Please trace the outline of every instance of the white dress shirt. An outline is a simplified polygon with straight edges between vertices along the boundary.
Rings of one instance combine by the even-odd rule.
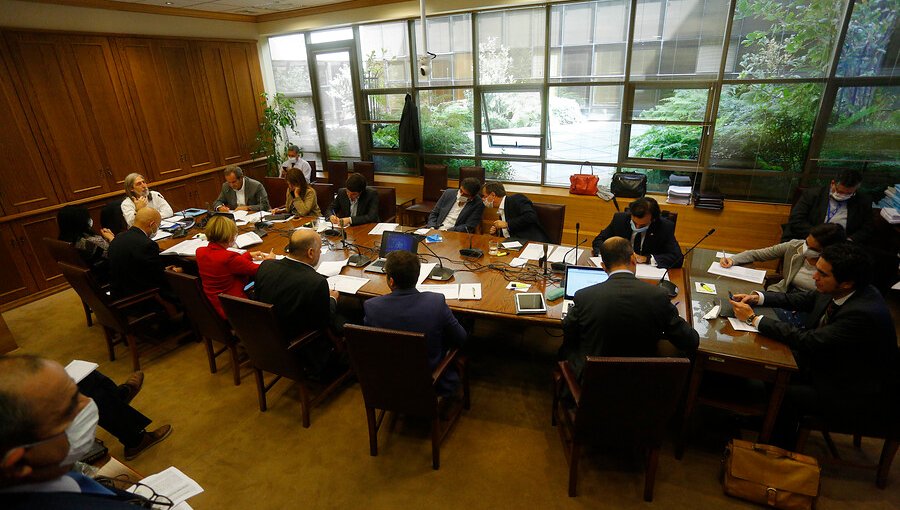
[[[242,179],[242,184],[240,190],[235,190],[236,198],[236,206],[246,206],[245,192],[245,188],[243,187],[245,183],[244,179]]]
[[[826,213],[825,223],[834,223],[839,224],[845,228],[846,228],[847,222],[848,210],[846,201],[842,202],[837,201],[829,197]]]
[[[157,210],[160,214],[162,218],[167,218],[173,216],[174,212],[169,204],[160,193],[152,190],[149,193],[147,206]],[[134,221],[136,210],[134,202],[130,197],[126,197],[122,202],[121,207],[124,218],[128,226],[131,227]]]
[[[498,214],[501,221],[508,222],[505,216],[505,208],[504,210],[506,195],[501,200],[501,201],[498,207]],[[509,236],[509,232],[508,228],[499,229],[500,236],[505,238]]]
[[[311,182],[312,176],[312,171],[311,166],[308,162],[303,159],[298,158],[296,162],[292,162],[289,160],[284,161],[281,166],[281,170],[280,177],[284,178],[287,169],[296,167],[300,169],[306,178],[308,183]]]
[[[440,230],[448,230],[456,226],[456,222],[462,210],[468,202],[467,198],[463,197],[460,191],[457,191],[457,196],[456,201],[448,213],[443,223],[439,227]]]

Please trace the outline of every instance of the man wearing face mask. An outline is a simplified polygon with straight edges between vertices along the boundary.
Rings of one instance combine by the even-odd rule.
[[[865,243],[871,237],[873,228],[872,203],[871,197],[858,191],[862,180],[860,172],[853,170],[846,170],[833,179],[829,186],[806,189],[792,209],[787,223],[782,225],[783,231],[782,242],[794,239],[805,239],[813,226],[825,223],[836,223],[845,228],[848,239],[858,243]]]
[[[281,168],[280,177],[284,178],[288,169],[293,168],[299,168],[303,173],[308,183],[312,183],[316,177],[312,173],[311,165],[306,161],[300,158],[300,149],[295,145],[289,145],[287,153],[288,159],[282,163]]]
[[[75,462],[84,456],[92,447],[98,422],[104,421],[104,409],[98,408],[101,404],[81,393],[73,380],[58,363],[28,355],[0,357],[0,499],[6,509],[23,509],[82,508],[103,509],[132,508],[129,502],[140,503],[140,499],[129,493],[109,489],[90,479],[71,470]],[[169,425],[157,430],[164,431],[153,444],[165,438],[172,429]]]
[[[478,179],[470,177],[460,182],[459,190],[446,189],[429,215],[426,227],[448,231],[465,232],[474,232],[481,221],[484,209],[484,202],[478,199],[478,194],[481,184]]]
[[[499,219],[494,221],[489,231],[490,234],[506,238],[514,238],[543,243],[549,243],[550,241],[534,210],[532,201],[524,194],[507,195],[504,186],[498,182],[486,182],[482,188],[482,197],[485,208],[496,208]]]
[[[659,268],[676,268],[681,267],[683,260],[680,246],[675,237],[675,225],[667,219],[660,217],[659,207],[655,200],[646,197],[637,199],[630,203],[626,212],[615,213],[610,223],[594,238],[592,245],[594,256],[598,256],[602,245],[606,240],[615,237],[621,237],[629,240],[632,244],[636,261],[643,264],[649,264],[654,261]]]

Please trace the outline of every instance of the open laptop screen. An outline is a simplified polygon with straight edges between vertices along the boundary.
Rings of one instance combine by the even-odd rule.
[[[604,282],[608,279],[608,275],[602,268],[585,266],[566,266],[565,299],[573,299],[576,292],[581,289],[595,284]]]
[[[418,241],[417,237],[411,234],[407,233],[392,231],[384,231],[381,243],[379,256],[382,258],[386,257],[388,253],[395,251],[402,250],[409,251],[413,253],[417,252],[417,245]]]

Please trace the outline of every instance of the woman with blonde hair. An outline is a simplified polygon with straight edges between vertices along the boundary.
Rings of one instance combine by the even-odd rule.
[[[204,292],[219,315],[226,318],[218,297],[222,293],[233,296],[247,298],[244,288],[260,267],[253,260],[270,260],[275,258],[273,252],[265,253],[257,251],[240,253],[228,249],[234,242],[238,231],[234,220],[224,216],[213,216],[206,225],[205,233],[209,242],[208,246],[199,248],[196,253],[196,260]]]

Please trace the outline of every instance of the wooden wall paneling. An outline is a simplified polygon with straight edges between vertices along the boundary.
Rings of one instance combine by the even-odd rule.
[[[176,126],[176,120],[171,114],[166,104],[171,98],[164,86],[166,80],[161,76],[151,39],[115,38],[122,73],[126,82],[142,143],[140,145],[148,160],[149,172],[145,177],[155,180],[174,177],[186,173],[187,164],[182,156],[183,152]]]
[[[44,34],[8,33],[7,37],[15,66],[19,70],[22,86],[19,96],[27,99],[35,115],[42,139],[46,146],[45,159],[50,176],[61,181],[63,190],[68,200],[82,199],[109,191],[109,182],[90,132],[85,114],[81,107],[79,94],[67,81],[61,46],[63,42],[62,37]]]
[[[36,215],[23,219],[18,222],[22,232],[19,238],[19,248],[27,255],[30,251],[30,256],[26,255],[29,261],[32,275],[39,288],[43,289],[64,283],[64,279],[55,261],[47,249],[42,239],[45,237],[56,238],[59,232],[55,212],[53,213]]]
[[[224,179],[222,172],[213,172],[194,179],[195,193],[195,200],[191,206],[194,207],[205,208],[207,203],[211,206],[218,196],[221,190]]]
[[[259,63],[256,45],[252,43],[226,43],[230,59],[230,66],[233,72],[235,85],[231,99],[232,103],[236,105],[235,110],[240,118],[243,129],[241,137],[244,159],[250,159],[255,148],[255,140],[262,117],[262,111],[260,103],[260,95],[263,91],[261,80],[261,68]]]
[[[241,105],[233,99],[237,94],[234,77],[226,47],[222,43],[208,42],[199,42],[197,46],[198,59],[209,96],[211,112],[215,131],[217,135],[218,161],[220,165],[241,161],[247,159],[243,139],[243,127],[239,112],[235,107]]]
[[[192,197],[195,188],[192,182],[188,180],[180,181],[166,184],[154,189],[162,194],[175,212],[194,206],[194,201]]]
[[[19,235],[11,224],[1,224],[0,229],[0,268],[2,268],[2,278],[0,278],[0,303],[5,303],[16,300],[38,291],[38,287],[31,275],[27,258],[19,246]]]
[[[144,172],[145,165],[141,158],[136,132],[129,116],[125,95],[107,38],[94,36],[69,36],[66,50],[71,53],[71,58],[67,59],[75,84],[79,87],[87,115],[92,120],[93,136],[102,159],[112,188],[120,187],[128,174],[137,171]]]
[[[44,164],[40,151],[18,96],[13,88],[13,83],[2,41],[0,41],[0,119],[5,119],[0,124],[0,180],[3,184],[0,194],[0,214],[13,214],[50,206],[59,203],[57,195]]]

